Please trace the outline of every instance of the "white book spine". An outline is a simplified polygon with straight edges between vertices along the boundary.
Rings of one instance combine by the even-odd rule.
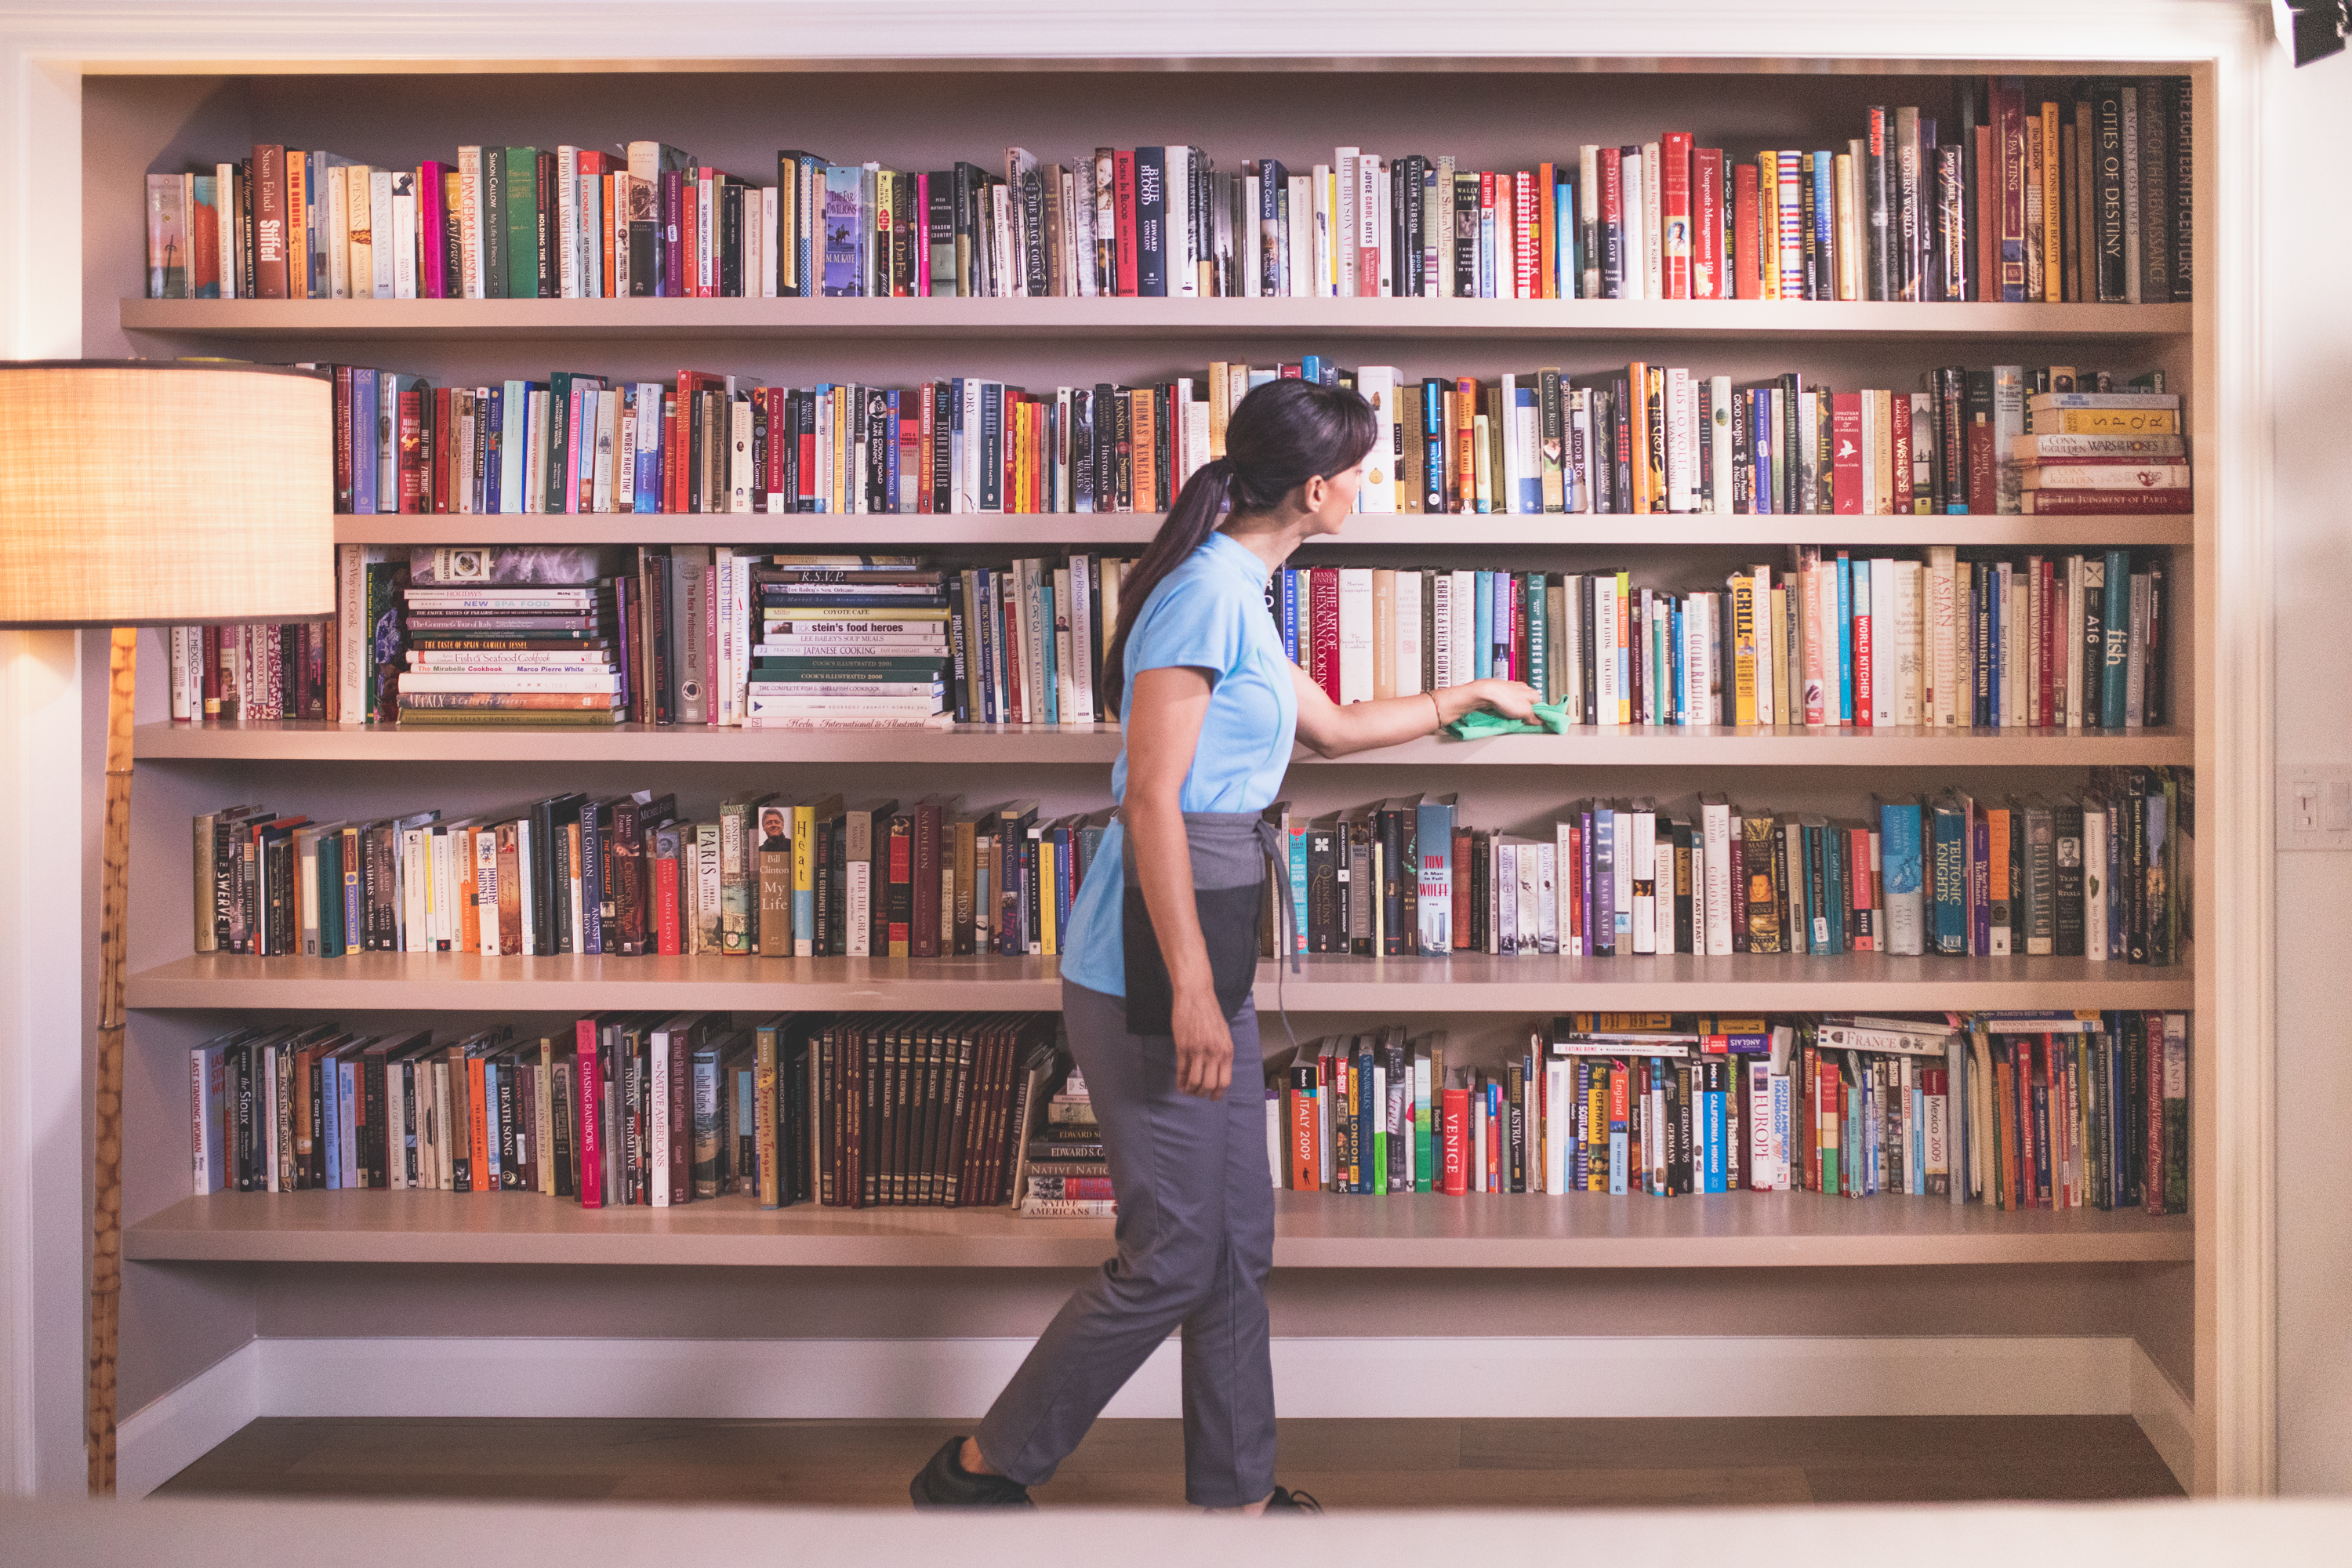
[[[1666,373],[1666,403],[1669,420],[1667,451],[1668,471],[1668,510],[1675,513],[1697,511],[1697,449],[1696,401],[1690,372],[1685,368],[1669,368]]]
[[[1343,705],[1371,700],[1374,695],[1372,635],[1373,604],[1371,568],[1339,568],[1339,702]]]
[[[487,828],[472,833],[475,860],[476,915],[479,937],[478,951],[482,955],[495,956],[500,952],[498,868],[495,831]]]
[[[1554,891],[1557,906],[1553,918],[1560,954],[1570,956],[1582,956],[1582,940],[1575,934],[1574,917],[1579,885],[1573,851],[1572,825],[1564,821],[1556,822],[1552,849],[1555,870]]]
[[[1952,728],[1958,723],[1957,639],[1961,617],[1957,601],[1957,567],[1952,546],[1932,546],[1928,551],[1927,623],[1926,630],[1934,709],[1931,722],[1935,727]]]
[[[1630,932],[1632,952],[1638,954],[1657,952],[1655,915],[1656,892],[1655,879],[1656,858],[1655,814],[1645,810],[1631,813],[1630,848],[1620,880],[1625,883],[1632,917]]]
[[[1475,571],[1458,571],[1453,574],[1454,582],[1452,600],[1454,663],[1453,684],[1465,683],[1473,678],[1476,666],[1475,634],[1475,604],[1477,582]]]
[[[1358,371],[1358,389],[1370,405],[1374,416],[1375,436],[1357,503],[1358,511],[1373,514],[1391,514],[1399,510],[1399,468],[1396,459],[1397,422],[1396,417],[1400,376],[1395,367],[1366,366]]]
[[[526,955],[537,952],[537,929],[539,914],[535,902],[534,855],[541,851],[534,845],[530,820],[527,816],[517,821],[516,829],[519,900],[520,910],[521,952]]]
[[[666,1028],[652,1031],[649,1049],[646,1116],[650,1146],[646,1162],[651,1207],[670,1206],[673,1201],[670,1186],[670,1055],[675,1047],[672,1032]]]
[[[1701,832],[1704,858],[1705,951],[1708,956],[1728,956],[1732,952],[1732,901],[1729,805],[1726,801],[1703,801],[1701,805]]]
[[[1098,710],[1093,677],[1093,652],[1095,639],[1093,580],[1097,567],[1096,561],[1084,553],[1071,556],[1066,578],[1070,585],[1069,615],[1070,638],[1073,653],[1069,669],[1073,690],[1073,710],[1063,714],[1065,721],[1093,721]]]
[[[2066,657],[2064,682],[2065,699],[2060,722],[2064,729],[2079,730],[2083,727],[2085,707],[2083,622],[2084,607],[2083,556],[2070,556],[2065,564],[2065,619],[2060,633],[2065,640]]]
[[[1407,569],[1395,574],[1396,637],[1395,689],[1398,696],[1420,695],[1422,689],[1423,654],[1422,573]]]
[[[1557,844],[1546,842],[1534,846],[1537,866],[1535,894],[1536,905],[1535,913],[1538,934],[1538,952],[1547,955],[1559,953],[1558,890],[1560,880]]]
[[[1615,650],[1617,647],[1617,605],[1614,579],[1605,574],[1596,579],[1595,605],[1596,689],[1599,722],[1604,726],[1622,723]]]

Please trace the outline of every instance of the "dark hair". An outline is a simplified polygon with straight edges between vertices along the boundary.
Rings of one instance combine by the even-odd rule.
[[[1268,510],[1313,477],[1331,478],[1359,464],[1376,442],[1377,424],[1370,404],[1352,389],[1323,385],[1298,379],[1276,379],[1246,394],[1229,416],[1225,436],[1226,456],[1194,471],[1143,554],[1121,579],[1118,626],[1103,662],[1102,689],[1110,706],[1124,695],[1124,654],[1129,632],[1159,584],[1206,541],[1227,512]]]

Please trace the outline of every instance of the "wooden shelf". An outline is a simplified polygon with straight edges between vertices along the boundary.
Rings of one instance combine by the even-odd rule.
[[[452,730],[341,725],[311,721],[254,721],[223,724],[152,723],[135,728],[134,756],[140,760],[289,760],[378,763],[493,761],[803,763],[841,763],[1108,765],[1120,751],[1118,726],[961,726],[950,729],[782,731],[623,725],[608,730]],[[2029,767],[2187,764],[2193,761],[2193,737],[2185,731],[1911,730],[1580,727],[1562,735],[1517,735],[1466,741],[1429,738],[1330,760],[1299,751],[1294,762],[1313,767],[1447,765],[1558,766],[1575,765],[1885,767],[1982,766]]]
[[[1344,546],[1469,546],[1751,545],[1761,548],[1800,543],[1916,548],[1933,544],[2031,549],[2043,546],[2187,547],[2193,543],[2194,518],[2189,515],[2047,518],[2028,516],[1597,515],[1365,515],[1351,517],[1343,534],[1307,541],[1316,551]],[[631,544],[677,542],[765,545],[785,550],[848,545],[1053,546],[1129,545],[1139,549],[1158,531],[1162,514],[388,514],[337,516],[334,524],[337,543],[405,545],[525,543]]]
[[[455,1009],[589,1012],[606,1009],[845,1010],[882,1009],[1055,1009],[1061,1005],[1057,962],[1051,958],[855,959],[572,956],[484,958],[478,955],[362,953],[333,959],[191,955],[137,973],[128,980],[128,1005],[135,1008],[313,1011]],[[1541,1014],[1586,1009],[1758,1012],[2068,1007],[2186,1009],[2193,1005],[2194,970],[2188,962],[2166,969],[2058,958],[1823,957],[1675,955],[1590,959],[1464,954],[1446,959],[1305,958],[1297,975],[1260,963],[1255,996],[1268,1014],[1283,1000],[1305,1012]]]
[[[1128,340],[1550,339],[1672,341],[1724,337],[1805,338],[1836,336],[1863,340],[2031,339],[2049,342],[2184,336],[2190,331],[2194,307],[2182,305],[1592,300],[1254,299],[930,299],[434,300],[120,300],[120,323],[125,332],[282,342],[482,340],[1013,340],[1116,338]]]
[[[2093,1211],[2011,1213],[1922,1197],[1835,1198],[1806,1194],[1732,1194],[1670,1199],[1594,1194],[1374,1197],[1287,1192],[1276,1194],[1276,1267],[1336,1268],[1613,1268],[2171,1263],[2192,1258],[2195,1234],[2188,1217]],[[125,1231],[124,1256],[139,1261],[712,1267],[1097,1268],[1111,1248],[1109,1220],[1024,1218],[1007,1210],[759,1208],[744,1194],[677,1207],[588,1209],[541,1194],[369,1191],[221,1195],[185,1199]]]

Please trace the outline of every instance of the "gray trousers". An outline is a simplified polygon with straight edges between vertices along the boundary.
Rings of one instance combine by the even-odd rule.
[[[1259,1500],[1273,1490],[1276,1428],[1265,1284],[1272,1259],[1273,1210],[1258,1030],[1254,1004],[1245,999],[1230,1021],[1234,1050],[1232,1086],[1221,1101],[1184,1095],[1175,1086],[1173,1038],[1127,1034],[1124,1002],[1066,981],[1063,987],[1066,1029],[1100,1125],[1119,1203],[1116,1257],[1066,1300],[974,1435],[988,1463],[1024,1487],[1046,1482],[1108,1402],[1180,1324],[1187,1500],[1199,1507],[1234,1507]]]

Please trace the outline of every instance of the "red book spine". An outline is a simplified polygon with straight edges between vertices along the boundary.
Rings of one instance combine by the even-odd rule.
[[[264,299],[288,299],[289,289],[288,195],[285,147],[280,144],[255,144],[252,153],[251,188],[247,195],[254,214],[255,281],[257,297]]]
[[[2049,516],[2093,515],[2104,513],[2158,514],[2188,513],[2193,510],[2192,492],[2186,489],[2128,490],[2096,489],[2063,489],[2024,491],[2024,510],[2028,514]]]
[[[2038,1197],[2040,1163],[2039,1129],[2033,1109],[2033,1088],[2037,1076],[2033,1043],[2021,1040],[2016,1046],[2016,1070],[2012,1073],[2019,1130],[2019,1209],[2030,1209],[2039,1206]]]
[[[1472,860],[1474,839],[1469,828],[1458,828],[1453,837],[1451,941],[1454,950],[1469,950],[1472,939]]]
[[[1839,515],[1860,515],[1865,510],[1860,447],[1862,439],[1862,393],[1832,394],[1832,497],[1834,512]]]
[[[1534,177],[1523,173],[1512,180],[1513,251],[1513,298],[1540,297],[1541,290],[1538,276],[1538,205]]]
[[[412,386],[402,391],[399,397],[398,420],[398,512],[413,515],[430,509],[422,505],[425,491],[425,455],[423,436],[424,390]]]
[[[1310,581],[1310,675],[1336,704],[1339,700],[1339,573],[1337,568],[1312,568]]]
[[[602,1081],[595,1018],[584,1017],[575,1022],[575,1080],[573,1100],[580,1118],[574,1143],[578,1163],[576,1191],[581,1207],[604,1207],[602,1128]]]
[[[936,500],[933,466],[929,459],[936,436],[936,383],[926,382],[919,391],[919,447],[914,456],[918,479],[917,513],[931,514]],[[919,245],[919,256],[923,251]]]
[[[335,513],[351,514],[354,505],[354,443],[352,426],[352,366],[340,364],[333,366],[332,402],[335,449]]]
[[[1977,170],[1976,211],[1970,215],[1977,238],[1976,269],[1973,279],[1979,300],[1990,301],[2000,299],[1999,275],[1995,268],[1998,252],[1998,198],[1993,132],[1990,125],[1979,125],[1972,130]]]
[[[1462,1195],[1467,1192],[1468,1143],[1467,1128],[1469,1110],[1467,1089],[1449,1087],[1442,1092],[1441,1166],[1442,1192],[1453,1195]]]
[[[450,387],[434,388],[435,409],[433,450],[431,459],[432,501],[429,510],[436,514],[446,514],[450,510],[451,458],[455,437],[454,402]]]
[[[2040,647],[2035,723],[2042,728],[2054,725],[2059,663],[2057,653],[2060,644],[2059,627],[2063,605],[2055,594],[2054,563],[2045,556],[2038,563],[2040,599],[2043,607],[2037,630]]]
[[[654,879],[656,921],[657,953],[666,956],[679,955],[683,950],[679,904],[680,861],[675,857],[656,858],[654,865]]]
[[[1853,721],[1856,728],[1874,728],[1873,706],[1870,696],[1873,679],[1874,637],[1874,627],[1872,616],[1865,606],[1857,605],[1853,610],[1852,633],[1853,664]]]
[[[450,166],[434,160],[418,164],[415,187],[418,241],[418,297],[436,300],[450,297],[446,270],[446,175]]]
[[[679,218],[679,245],[682,259],[681,278],[683,284],[680,293],[687,297],[704,297],[708,291],[702,281],[699,225],[700,186],[710,172],[707,167],[698,167],[687,172],[681,178],[681,198]]]
[[[1997,157],[1993,165],[1999,184],[2000,299],[2016,303],[2026,299],[2024,234],[2026,150],[2021,96],[1997,78],[1991,94],[1997,134]]]
[[[1693,299],[1692,172],[1692,133],[1670,132],[1661,136],[1661,214],[1664,229],[1662,250],[1664,291],[1667,299]]]
[[[904,818],[894,820],[887,840],[888,885],[889,889],[887,934],[888,956],[908,956],[911,954],[910,909],[908,900],[901,895],[900,889],[912,892],[911,837],[903,828]]]
[[[1760,231],[1759,173],[1756,163],[1743,159],[1735,165],[1733,182],[1733,231],[1738,237],[1733,279],[1736,299],[1755,300],[1764,297],[1760,267],[1763,251],[1758,238]]]
[[[1877,928],[1875,882],[1871,857],[1871,831],[1866,827],[1851,828],[1850,847],[1846,859],[1851,871],[1853,909],[1855,912],[1854,951],[1878,951],[1881,945]]]
[[[1528,648],[1527,616],[1525,599],[1526,579],[1515,572],[1509,578],[1510,625],[1507,644],[1509,654],[1509,669],[1496,672],[1507,679],[1524,679],[1531,665]]]
[[[1289,1093],[1287,1129],[1289,1135],[1289,1159],[1292,1190],[1311,1191],[1319,1187],[1318,1096],[1306,1089],[1293,1089]]]
[[[1694,219],[1691,250],[1690,298],[1713,300],[1727,297],[1724,267],[1722,217],[1723,201],[1723,153],[1720,149],[1700,148],[1693,153]]]
[[[1135,154],[1132,149],[1123,149],[1114,153],[1116,291],[1118,297],[1136,297],[1139,291],[1137,248],[1138,220]]]

